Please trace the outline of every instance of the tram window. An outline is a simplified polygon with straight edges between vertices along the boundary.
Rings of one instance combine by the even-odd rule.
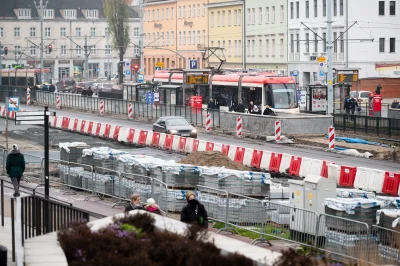
[[[273,106],[272,95],[272,94],[271,90],[267,88],[266,91],[266,97],[265,101],[266,105],[267,105],[271,107]]]
[[[271,86],[273,98],[274,105],[272,106],[275,108],[287,109],[288,108],[296,108],[298,107],[297,96],[296,88],[295,88],[294,84],[273,84],[269,85]]]

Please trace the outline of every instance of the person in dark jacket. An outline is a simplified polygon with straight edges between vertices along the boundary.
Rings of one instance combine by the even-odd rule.
[[[393,101],[391,105],[391,108],[398,108],[399,104],[400,103],[396,100],[398,99],[393,99]]]
[[[83,88],[81,92],[82,97],[83,96],[87,96],[88,95],[87,92],[86,88]]]
[[[138,194],[133,194],[131,197],[131,202],[127,205],[125,209],[125,213],[126,213],[133,210],[145,210],[142,204],[141,203],[140,195]]]
[[[253,114],[254,112],[254,106],[255,108],[253,101],[250,101],[249,107],[248,110],[250,114]]]
[[[269,105],[266,105],[266,106],[263,112],[263,115],[276,116],[276,113],[271,109]]]
[[[242,101],[239,101],[239,103],[236,108],[236,112],[243,113],[244,113],[245,109],[244,105],[243,105]]]
[[[55,92],[56,89],[54,85],[52,84],[50,84],[49,88],[49,92]]]
[[[195,195],[193,191],[188,191],[186,194],[187,205],[182,209],[181,213],[181,217],[180,221],[189,224],[196,224],[201,226],[205,228],[208,228],[208,216],[204,206],[196,199],[195,200]]]
[[[25,168],[25,162],[24,157],[20,152],[18,147],[17,144],[13,144],[12,149],[12,150],[8,155],[6,161],[6,171],[12,182],[14,187],[14,197],[19,197],[20,195],[19,190],[19,186],[21,178],[23,175]]]
[[[88,97],[92,97],[93,93],[93,91],[91,87],[92,86],[89,86],[87,91],[87,95]]]
[[[344,106],[344,108],[347,114],[350,114],[350,110],[353,116],[354,115],[355,109],[357,106],[358,108],[358,104],[356,98],[355,100],[353,95],[349,98],[351,99],[346,98]]]
[[[209,100],[208,107],[208,109],[216,109],[216,106],[212,98]]]

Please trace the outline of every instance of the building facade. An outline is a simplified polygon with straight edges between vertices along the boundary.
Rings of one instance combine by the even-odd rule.
[[[359,74],[360,78],[368,77],[393,76],[400,73],[395,71],[391,68],[381,68],[382,64],[400,65],[399,44],[399,36],[398,31],[393,25],[398,24],[400,13],[399,1],[351,0],[332,0],[333,36],[333,67],[337,69],[348,67],[360,69]],[[327,53],[326,39],[327,31],[327,0],[307,0],[305,1],[288,1],[288,66],[289,72],[298,71],[298,78],[299,86],[304,86],[320,80],[324,83],[324,76],[319,74],[321,69],[317,57],[326,57]],[[351,27],[346,34],[346,28]],[[325,65],[322,70],[326,70]]]
[[[119,60],[118,52],[112,47],[112,38],[108,32],[108,26],[103,10],[101,0],[81,1],[72,1],[50,0],[43,12],[44,68],[50,68],[51,73],[44,78],[48,82],[50,78],[59,80],[72,77],[77,79],[83,78],[85,55],[84,49],[85,39],[90,49],[88,73],[90,78],[102,77],[116,73]],[[8,47],[8,55],[3,57],[2,67],[7,67],[16,64],[22,64],[26,67],[40,68],[40,36],[41,32],[38,12],[32,1],[22,0],[24,1],[6,1],[5,5],[0,11],[0,41],[4,47]],[[130,20],[131,42],[139,45],[139,24],[138,13],[130,7]],[[125,58],[128,60],[139,54],[137,46],[133,45],[126,50]],[[52,51],[48,50],[51,45]]]
[[[247,0],[245,3],[245,32],[246,54],[245,61],[246,69],[250,70],[253,69],[275,72],[281,75],[287,75],[287,1],[271,0]]]
[[[221,48],[224,50],[218,50],[217,53],[220,58],[226,60],[226,61],[222,68],[239,69],[244,69],[243,53],[245,52],[243,44],[244,34],[243,19],[244,1],[240,0],[236,1],[228,0],[209,0],[208,7],[208,25],[209,39],[208,46],[211,48]],[[218,67],[220,62],[216,56],[212,56],[209,61],[211,67]]]

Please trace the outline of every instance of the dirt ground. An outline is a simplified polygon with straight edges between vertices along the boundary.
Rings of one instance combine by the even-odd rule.
[[[251,170],[251,169],[247,167],[237,163],[233,161],[225,155],[219,152],[195,152],[190,154],[185,158],[179,161],[179,163],[188,164],[199,166],[217,166],[224,167],[228,169],[238,170],[245,171]]]

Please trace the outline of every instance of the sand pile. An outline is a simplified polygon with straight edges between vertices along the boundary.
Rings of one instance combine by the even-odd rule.
[[[212,152],[196,152],[192,153],[185,158],[181,159],[179,163],[195,165],[196,166],[213,166],[224,167],[228,169],[238,170],[243,171],[247,171],[251,170],[251,169],[247,167],[233,161],[225,155],[219,152],[214,151]]]

